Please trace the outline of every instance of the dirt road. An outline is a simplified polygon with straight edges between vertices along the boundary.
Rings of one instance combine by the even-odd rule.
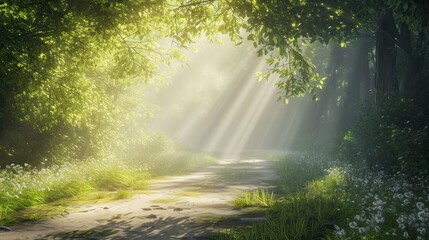
[[[262,160],[222,160],[219,164],[204,168],[186,175],[171,177],[151,182],[148,194],[137,195],[132,198],[112,202],[80,206],[62,217],[42,221],[38,223],[28,223],[12,226],[12,232],[0,232],[0,239],[123,239],[209,239],[214,230],[223,227],[228,227],[228,219],[237,219],[247,212],[233,209],[232,200],[241,194],[243,190],[262,188],[271,188],[277,176],[271,168],[271,162]]]

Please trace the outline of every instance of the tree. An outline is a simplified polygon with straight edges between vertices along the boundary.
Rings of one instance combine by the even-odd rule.
[[[363,31],[378,32],[377,59],[377,95],[384,95],[393,81],[390,77],[395,71],[398,58],[389,57],[387,49],[404,49],[396,56],[408,55],[405,71],[419,72],[418,76],[400,82],[398,89],[404,88],[409,96],[419,96],[424,99],[429,74],[424,70],[427,63],[427,43],[428,21],[426,1],[398,1],[382,0],[377,5],[371,1],[303,1],[257,0],[248,1],[208,0],[195,1],[187,0],[116,0],[106,1],[92,0],[84,1],[62,0],[55,1],[45,0],[5,0],[0,3],[0,57],[2,65],[0,69],[0,158],[12,161],[32,157],[36,162],[45,156],[60,152],[68,154],[55,154],[60,157],[69,154],[69,158],[79,158],[101,153],[124,125],[123,120],[131,108],[123,93],[128,87],[140,82],[148,82],[156,78],[160,61],[167,64],[174,59],[180,57],[178,51],[162,48],[159,44],[160,40],[170,39],[176,47],[185,48],[203,34],[213,40],[220,33],[229,35],[238,45],[243,39],[243,29],[246,38],[254,43],[257,53],[265,58],[270,67],[267,72],[261,73],[260,80],[275,75],[281,78],[276,84],[283,94],[279,99],[284,100],[292,96],[301,96],[308,92],[314,95],[322,86],[324,78],[317,73],[314,65],[304,53],[302,43],[319,41],[325,44],[333,40],[343,44],[355,40]],[[377,11],[382,12],[378,27],[375,15]]]
[[[19,162],[38,162],[44,157],[78,159],[100,154],[115,137],[129,108],[120,102],[120,96],[127,87],[138,82],[149,82],[157,75],[159,62],[167,63],[178,56],[177,52],[164,50],[159,46],[158,41],[169,36],[172,24],[176,15],[166,1],[136,1],[132,0],[104,1],[93,0],[85,1],[59,0],[60,1],[28,0],[2,1],[0,5],[0,57],[1,61],[0,72],[1,83],[0,88],[0,156],[2,163]]]

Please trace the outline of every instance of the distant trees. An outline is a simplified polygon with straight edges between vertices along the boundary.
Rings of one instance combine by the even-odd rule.
[[[421,167],[429,156],[428,152],[419,148],[415,154],[411,154],[409,138],[419,139],[413,144],[429,147],[429,135],[427,123],[429,114],[427,93],[429,85],[428,65],[429,55],[429,5],[426,1],[414,0],[391,1],[387,0],[375,1],[279,1],[258,0],[230,3],[242,18],[248,19],[244,27],[248,34],[248,39],[253,41],[260,55],[264,55],[272,68],[262,77],[268,77],[272,74],[280,75],[280,80],[277,84],[284,94],[283,98],[299,95],[309,92],[313,94],[318,93],[320,101],[309,116],[321,123],[322,119],[337,118],[339,122],[332,122],[344,133],[353,128],[356,136],[346,138],[354,141],[356,151],[347,156],[360,155],[359,161],[368,161],[372,164],[381,163],[396,169],[400,168],[413,169],[413,163]],[[327,44],[331,42],[329,63],[325,72],[326,80],[322,83],[323,78],[315,71],[315,67],[306,55],[302,45],[316,41]],[[365,113],[360,118],[356,129],[353,124],[363,101],[366,101]],[[407,126],[411,135],[404,134]],[[410,114],[415,116],[402,116],[402,114]],[[318,90],[323,83],[324,89]],[[407,107],[416,111],[407,111]],[[317,125],[309,129],[318,129]]]
[[[243,31],[247,40],[252,41],[259,55],[265,57],[270,67],[267,72],[260,74],[260,80],[275,75],[281,77],[277,84],[282,93],[278,100],[286,100],[292,96],[301,96],[307,93],[320,97],[318,112],[318,116],[331,114],[340,107],[342,112],[342,122],[349,123],[354,116],[359,101],[370,99],[369,91],[373,85],[378,106],[382,108],[384,99],[396,92],[422,106],[427,106],[429,67],[428,33],[429,29],[428,5],[425,0],[335,1],[294,1],[272,0],[241,1],[215,0],[200,1],[178,0],[149,1],[145,0],[80,1],[66,0],[50,1],[38,0],[0,1],[0,80],[0,158],[3,164],[13,162],[38,162],[44,157],[78,159],[103,153],[124,128],[124,118],[134,106],[124,93],[127,87],[156,78],[160,62],[168,63],[179,56],[178,51],[159,47],[159,40],[170,39],[178,47],[185,47],[201,34],[213,38],[220,33],[229,35],[238,45],[243,39]],[[320,74],[302,46],[318,41],[324,44],[332,43],[329,67],[326,75]],[[351,125],[345,123],[344,130],[349,129]],[[351,55],[357,56],[352,60],[346,58]]]
[[[411,86],[416,86],[413,82],[422,77],[410,78],[400,85],[397,78],[396,66],[399,58],[405,57],[407,65],[406,69],[418,67],[425,64],[424,56],[426,52],[429,17],[428,10],[428,4],[423,1],[413,1],[407,0],[397,1],[273,1],[257,0],[259,1],[243,1],[231,3],[231,7],[243,18],[248,19],[244,27],[248,34],[248,39],[254,41],[260,55],[268,55],[268,62],[273,68],[270,72],[280,75],[283,80],[278,85],[285,93],[285,97],[299,95],[307,90],[313,93],[319,85],[315,80],[321,78],[314,78],[313,66],[303,53],[301,47],[302,43],[318,41],[327,43],[331,40],[344,43],[375,36],[376,42],[375,65],[377,98],[391,92],[404,91],[413,91]],[[400,50],[405,54],[399,55],[395,53]],[[424,72],[423,69],[416,70],[412,72]],[[414,93],[420,90],[414,89]]]

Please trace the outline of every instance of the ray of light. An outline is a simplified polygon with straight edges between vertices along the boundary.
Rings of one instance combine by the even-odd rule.
[[[198,123],[205,121],[205,117],[207,117],[206,109],[201,108],[199,109],[195,109],[192,113],[191,111],[190,115],[185,123],[178,131],[178,132],[174,135],[180,139],[186,139],[195,138],[196,133],[196,129],[197,131],[201,131],[202,129],[197,125],[202,125]],[[215,99],[211,105],[206,107],[211,108],[215,107],[214,104],[221,102],[224,96],[221,94],[217,96],[214,96]],[[239,68],[237,68],[232,74],[232,79],[238,78],[237,77],[241,74],[242,74],[243,69]],[[249,61],[250,56],[248,56],[244,59],[245,63]]]
[[[259,88],[257,94],[253,96],[247,96],[251,98],[251,102],[248,102],[249,106],[244,113],[244,115],[240,118],[240,122],[235,132],[232,136],[228,146],[223,153],[227,155],[237,156],[243,149],[245,145],[249,140],[252,136],[256,125],[269,101],[273,99],[273,95],[275,87],[273,84],[268,84],[266,83],[261,86],[253,86]]]
[[[287,118],[288,120],[288,124],[286,124],[281,128],[279,129],[281,133],[279,138],[278,141],[281,147],[288,149],[290,148],[292,142],[295,140],[302,123],[305,111],[304,112],[305,108],[304,105],[300,104],[296,106],[293,106],[295,107],[289,109]]]
[[[240,88],[238,91],[238,95],[235,99],[233,103],[230,103],[230,108],[225,112],[223,117],[220,122],[217,126],[215,130],[214,135],[210,137],[210,141],[208,143],[204,148],[204,150],[209,151],[213,151],[218,150],[221,141],[222,141],[226,138],[226,134],[230,134],[229,130],[233,123],[235,115],[240,112],[240,108],[243,108],[243,105],[251,90],[254,84],[251,79],[246,79],[244,88]],[[261,59],[257,65],[257,69],[263,66],[264,63]]]
[[[225,157],[231,157],[235,158],[245,152],[275,152],[280,153],[286,150],[287,146],[294,142],[305,116],[305,101],[293,101],[288,105],[283,105],[275,101],[278,90],[274,86],[275,81],[259,83],[256,80],[255,72],[264,69],[265,65],[264,61],[252,54],[245,48],[237,49],[233,46],[217,48],[208,45],[201,48],[199,55],[192,59],[188,69],[174,76],[173,83],[168,92],[163,94],[160,108],[164,111],[158,118],[154,119],[154,125],[168,134],[181,141],[189,148],[209,152],[221,153]],[[235,54],[230,50],[234,48]],[[222,87],[217,86],[221,83]]]

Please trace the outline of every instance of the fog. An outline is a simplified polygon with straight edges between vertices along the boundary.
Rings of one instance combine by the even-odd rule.
[[[257,82],[257,71],[264,71],[265,65],[263,59],[256,56],[254,48],[245,43],[238,47],[225,39],[223,44],[212,43],[202,40],[185,52],[188,58],[185,64],[178,64],[167,78],[166,85],[153,85],[146,89],[146,101],[156,105],[158,110],[154,118],[149,121],[147,128],[152,131],[164,133],[193,150],[215,153],[228,158],[237,157],[244,154],[279,153],[289,150],[299,130],[308,106],[311,102],[300,99],[296,99],[287,105],[277,101],[279,92],[275,85],[275,80]]]

